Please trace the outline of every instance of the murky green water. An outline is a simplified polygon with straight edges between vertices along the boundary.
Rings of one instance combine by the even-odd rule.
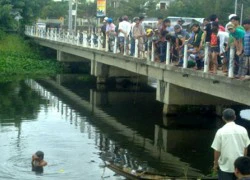
[[[174,121],[181,122],[168,127],[164,126],[169,119],[163,118],[161,114],[162,110],[162,104],[155,101],[155,93],[152,88],[132,87],[127,88],[115,87],[108,89],[101,87],[97,87],[87,78],[79,78],[67,81],[65,77],[56,81],[48,80],[29,80],[5,83],[0,84],[0,180],[14,179],[18,180],[43,179],[47,180],[63,179],[68,180],[97,179],[124,179],[105,167],[104,161],[112,160],[127,167],[144,170],[157,171],[173,176],[182,176],[186,174],[193,176],[198,176],[209,173],[213,158],[213,153],[210,146],[217,128],[217,122],[214,118],[194,117],[172,117]],[[38,150],[45,151],[45,159],[48,163],[42,175],[31,171],[31,156]]]

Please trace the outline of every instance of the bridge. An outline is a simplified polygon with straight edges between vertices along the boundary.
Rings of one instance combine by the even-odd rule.
[[[157,83],[156,99],[164,104],[163,112],[166,114],[173,114],[178,112],[183,105],[192,105],[196,106],[207,105],[212,105],[216,106],[219,114],[224,105],[233,105],[237,104],[250,105],[249,91],[250,89],[250,81],[243,81],[232,78],[232,69],[229,69],[229,77],[222,74],[215,75],[208,73],[207,62],[205,62],[204,71],[198,71],[187,68],[187,57],[185,53],[184,58],[184,62],[183,67],[177,67],[170,63],[169,50],[167,52],[166,63],[160,63],[156,62],[148,56],[145,58],[141,58],[128,56],[126,51],[122,54],[117,52],[117,48],[115,47],[113,52],[108,52],[107,46],[103,49],[100,42],[101,37],[98,37],[98,42],[97,46],[93,41],[94,37],[92,33],[90,42],[87,41],[87,34],[78,32],[75,35],[68,32],[60,31],[54,29],[50,29],[46,31],[26,26],[25,34],[31,38],[40,45],[53,49],[57,51],[57,61],[70,62],[78,61],[91,63],[91,75],[97,76],[97,83],[105,83],[108,78],[129,78],[132,80],[143,82],[147,82],[148,78],[156,79]]]

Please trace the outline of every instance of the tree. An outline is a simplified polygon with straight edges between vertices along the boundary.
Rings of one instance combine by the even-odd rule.
[[[172,16],[193,17],[202,17],[206,18],[210,16],[209,15],[213,14],[217,14],[221,23],[224,24],[229,21],[228,20],[228,16],[233,13],[234,13],[234,6],[235,0],[184,0],[175,0],[175,1],[171,3],[169,8],[168,9],[168,14]],[[238,0],[238,9],[237,13],[240,17],[240,4],[243,3],[245,8],[244,9],[245,13],[244,14],[243,19],[247,18],[248,13],[249,14],[250,10],[249,5],[250,7],[250,1],[248,0]]]
[[[41,15],[41,12],[45,5],[46,5],[53,0],[0,0],[0,24],[3,30],[4,29],[11,30],[15,30],[19,22],[15,19],[17,16],[22,17],[21,22],[20,20],[21,26],[22,28],[26,24],[33,23],[36,19],[38,17]]]

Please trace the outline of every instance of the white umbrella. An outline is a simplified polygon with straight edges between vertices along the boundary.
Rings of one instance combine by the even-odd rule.
[[[245,109],[247,110],[241,110],[240,112],[240,116],[242,119],[249,120],[250,122],[250,109]]]

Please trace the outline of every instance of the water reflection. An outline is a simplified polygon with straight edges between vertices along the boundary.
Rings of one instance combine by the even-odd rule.
[[[106,179],[117,179],[113,172],[108,170],[104,165],[103,160],[116,162],[123,166],[136,170],[159,171],[171,176],[199,176],[208,172],[210,164],[212,164],[212,150],[210,146],[216,130],[213,126],[205,127],[201,124],[194,128],[187,127],[177,128],[174,126],[165,126],[168,120],[161,117],[161,110],[159,106],[154,107],[148,94],[121,91],[117,92],[103,92],[99,90],[87,88],[80,84],[75,93],[51,80],[38,81],[26,80],[22,86],[34,95],[26,99],[31,102],[35,96],[41,104],[34,107],[33,116],[20,115],[22,131],[18,128],[12,125],[5,126],[7,121],[13,124],[13,117],[6,114],[5,118],[1,118],[0,127],[0,145],[2,157],[0,157],[0,161],[5,163],[0,165],[0,179],[8,178],[17,179],[34,179],[34,175],[30,170],[30,156],[35,150],[42,149],[46,154],[49,166],[44,168],[43,179],[82,179],[83,176],[89,179],[101,179],[103,176]],[[18,177],[12,171],[20,173]],[[173,121],[178,121],[182,119],[174,118]],[[208,126],[207,120],[201,119]],[[15,137],[19,129],[18,138]],[[23,101],[24,105],[30,102]],[[136,102],[132,99],[136,97]],[[13,89],[19,89],[14,86]],[[160,114],[159,118],[156,114]]]
[[[47,104],[46,100],[39,98],[41,97],[30,88],[22,81],[17,81],[19,82],[11,82],[1,83],[0,86],[0,116],[1,124],[4,125],[8,125],[12,124],[19,128],[20,124],[21,119],[28,119],[33,120],[37,118],[37,113],[39,110],[41,104]]]
[[[167,173],[173,176],[182,176],[185,174],[192,176],[200,176],[201,174],[198,169],[193,168],[187,163],[180,160],[180,158],[176,157],[171,154],[165,149],[164,151],[156,145],[153,140],[146,138],[139,134],[136,130],[132,129],[121,123],[123,120],[122,118],[118,120],[105,112],[109,112],[108,108],[104,111],[96,106],[97,102],[88,102],[82,99],[78,96],[78,104],[82,104],[85,108],[90,110],[93,115],[94,112],[94,117],[88,120],[82,119],[80,125],[81,132],[88,134],[88,138],[95,139],[95,143],[100,149],[102,151],[114,152],[115,147],[110,144],[123,144],[123,149],[127,149],[130,153],[132,150],[134,156],[130,155],[131,162],[145,162],[145,159],[150,161],[150,163],[154,168]],[[69,116],[73,115],[76,112],[70,113],[70,107],[62,102],[61,101],[59,106],[57,106],[59,112],[61,112],[62,116]],[[72,95],[70,91],[60,86],[60,90],[64,92],[64,95],[68,94]],[[58,88],[56,84],[50,81],[46,81],[47,83]],[[34,87],[39,86],[36,82],[32,81],[31,86]],[[101,98],[91,98],[91,100],[98,100]],[[47,93],[41,92],[40,94],[44,96]],[[118,111],[114,111],[119,114],[122,111]],[[100,130],[95,129],[97,126]],[[139,153],[141,157],[138,159]],[[51,88],[50,91],[54,91]],[[48,95],[51,97],[54,95]],[[157,142],[160,138],[156,140]],[[148,168],[151,166],[149,164]],[[163,139],[166,141],[166,138]],[[116,97],[117,95],[113,96]],[[76,97],[72,98],[75,99]]]

